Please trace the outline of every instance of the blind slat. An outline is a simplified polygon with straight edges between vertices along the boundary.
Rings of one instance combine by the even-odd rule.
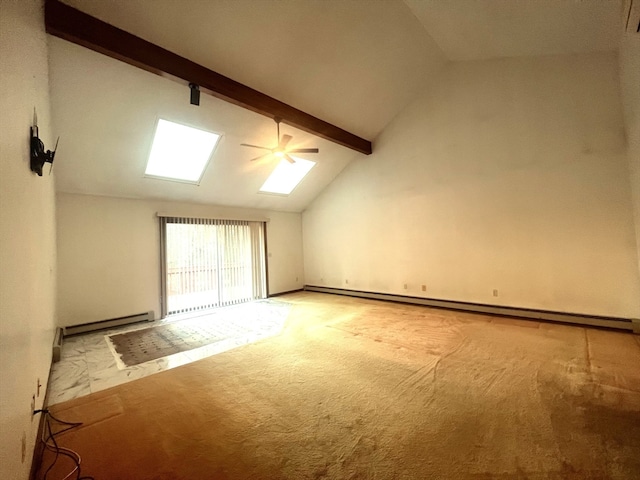
[[[224,219],[197,219],[174,217],[163,217],[160,222],[164,229],[161,236],[165,255],[163,259],[166,290],[166,310],[168,314],[186,312],[218,306],[229,305],[265,297],[266,289],[266,281],[264,251],[264,222],[236,221]]]

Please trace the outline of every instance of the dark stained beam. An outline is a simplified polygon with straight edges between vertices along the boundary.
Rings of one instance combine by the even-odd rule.
[[[45,4],[45,21],[47,33],[59,37],[156,74],[174,77],[187,84],[194,83],[204,90],[217,97],[271,118],[280,118],[284,123],[367,155],[372,153],[371,142],[346,131],[209,69],[69,6],[57,0],[47,0]]]

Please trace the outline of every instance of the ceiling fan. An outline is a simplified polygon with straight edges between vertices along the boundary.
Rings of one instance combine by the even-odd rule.
[[[278,143],[276,147],[272,148],[244,143],[240,145],[265,150],[269,152],[249,160],[252,161],[258,160],[272,154],[276,157],[285,159],[292,164],[295,163],[295,159],[288,154],[301,153],[319,153],[319,148],[302,148],[287,150],[287,146],[293,136],[285,134],[280,137],[279,127],[281,120],[280,118],[274,118],[277,125],[277,135]]]

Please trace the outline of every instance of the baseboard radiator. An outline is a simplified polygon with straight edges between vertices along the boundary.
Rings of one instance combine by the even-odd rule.
[[[65,337],[78,334],[91,332],[101,330],[123,326],[135,323],[152,321],[155,319],[155,315],[154,311],[150,311],[141,313],[110,319],[76,325],[68,326],[63,327],[63,333]]]
[[[565,323],[587,326],[603,327],[631,331],[636,334],[640,334],[640,319],[632,319],[583,315],[509,307],[487,305],[407,296],[327,287],[308,285],[303,289],[309,291],[388,301],[400,303],[413,304],[441,308],[516,317]]]
[[[52,355],[52,359],[53,363],[60,361],[61,356],[61,352],[63,341],[63,330],[61,327],[57,327],[54,338]]]

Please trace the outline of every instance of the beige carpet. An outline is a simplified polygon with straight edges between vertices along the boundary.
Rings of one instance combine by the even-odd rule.
[[[87,422],[81,429],[60,436],[60,444],[81,452],[84,475],[93,475],[97,480],[266,479],[640,479],[640,340],[632,334],[478,315],[312,293],[297,293],[284,298],[295,305],[282,335],[56,406],[55,414],[67,420]]]

